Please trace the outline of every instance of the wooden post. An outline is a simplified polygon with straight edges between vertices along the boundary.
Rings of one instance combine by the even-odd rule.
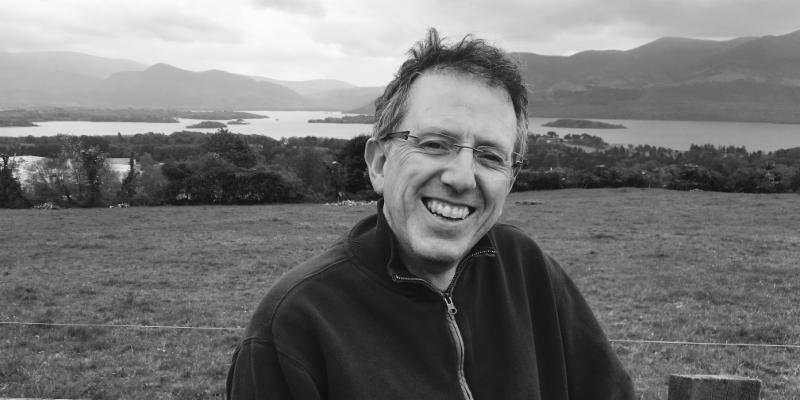
[[[671,375],[669,379],[668,400],[758,400],[760,395],[761,385],[761,380],[737,376],[725,375]]]

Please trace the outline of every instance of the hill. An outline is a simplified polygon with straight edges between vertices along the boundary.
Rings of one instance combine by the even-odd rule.
[[[531,91],[529,112],[532,116],[565,118],[715,120],[790,123],[800,123],[800,30],[789,34],[739,38],[718,41],[673,37],[665,37],[629,50],[583,51],[570,56],[553,56],[530,53],[511,53],[521,61],[523,76]],[[334,110],[370,114],[374,113],[373,102],[382,92],[382,87],[360,87],[334,79],[316,79],[301,81],[285,81],[264,77],[251,77],[218,70],[195,72],[164,64],[149,66],[129,60],[116,60],[68,52],[0,53],[0,108],[52,106],[128,107],[188,109]]]
[[[603,118],[715,120],[782,122],[800,123],[800,31],[778,36],[748,37],[719,41],[666,37],[627,51],[584,51],[568,57],[546,56],[530,53],[513,53],[522,63],[524,77],[531,87],[531,113],[536,116]]]
[[[65,52],[40,52],[16,53],[0,52],[0,106],[13,107],[23,107],[55,104],[64,105],[78,105],[87,100],[87,92],[98,85],[101,81],[115,72],[129,70],[143,70],[147,66],[134,61],[103,58],[79,53]]]
[[[342,89],[347,89],[356,88],[356,86],[343,81],[332,79],[318,79],[299,81],[289,81],[257,76],[253,76],[252,78],[257,81],[262,81],[274,83],[288,88],[300,94],[305,96],[328,91]]]
[[[132,71],[116,73],[100,83],[92,93],[92,100],[107,105],[123,107],[172,107],[210,109],[230,109],[279,110],[307,108],[308,101],[297,93],[283,86],[269,82],[260,82],[244,76],[216,70],[200,72],[193,72],[181,69],[165,64],[157,64],[139,72]]]
[[[263,81],[275,83],[286,87],[307,98],[310,102],[310,107],[319,110],[331,110],[344,111],[354,109],[373,102],[373,100],[383,93],[384,87],[359,87],[346,82],[332,79],[322,79],[302,81],[285,81],[262,77],[252,77],[258,81]],[[370,114],[374,111],[369,111]]]
[[[104,79],[116,72],[123,71],[142,71],[148,66],[135,61],[123,59],[112,59],[73,52],[53,52],[21,52],[17,53],[5,52],[0,52],[0,70],[4,74],[25,74],[38,77],[42,73],[70,73],[93,78]]]

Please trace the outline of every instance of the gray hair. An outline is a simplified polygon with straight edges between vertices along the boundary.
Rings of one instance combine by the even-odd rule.
[[[528,101],[527,90],[521,76],[518,65],[501,49],[488,44],[483,39],[475,39],[469,34],[453,45],[446,45],[435,28],[429,28],[425,39],[416,43],[408,52],[409,57],[402,65],[391,82],[387,86],[382,96],[375,100],[375,120],[372,137],[378,140],[382,139],[395,130],[405,116],[407,100],[413,83],[424,71],[448,71],[462,73],[479,78],[490,86],[505,89],[513,106],[517,121],[515,152],[523,156],[526,151],[526,141],[528,128],[527,107]]]

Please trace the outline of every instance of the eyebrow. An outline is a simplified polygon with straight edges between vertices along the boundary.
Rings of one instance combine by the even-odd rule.
[[[417,133],[421,134],[430,133],[434,133],[443,135],[448,136],[454,139],[460,141],[464,141],[464,135],[459,132],[455,132],[446,128],[433,126],[428,128],[416,129],[412,129],[411,134]],[[498,142],[486,139],[482,140],[476,136],[474,146],[477,147],[482,146],[491,147],[499,149],[504,149]],[[509,151],[513,152],[513,144],[511,150]]]
[[[509,148],[502,146],[499,142],[488,139],[481,140],[481,139],[475,136],[475,142],[471,145],[476,148],[485,147],[492,148],[502,152],[507,152],[512,155],[517,154],[515,151],[515,143],[512,143]],[[444,135],[452,138],[460,143],[463,143],[463,135],[453,135],[450,131],[442,130],[437,130],[429,129],[427,130],[421,130],[422,133],[436,133]]]

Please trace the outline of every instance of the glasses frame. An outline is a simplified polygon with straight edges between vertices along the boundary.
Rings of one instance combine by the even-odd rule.
[[[511,175],[509,176],[510,182],[514,182],[520,170],[524,168],[527,164],[524,156],[516,152],[511,152],[512,161],[511,162],[510,169]],[[470,149],[473,151],[473,155],[482,153],[484,150],[474,147],[457,143],[457,139],[449,135],[435,132],[435,134],[452,139],[454,143],[451,144],[459,150],[457,151],[451,152],[451,157],[458,153],[461,149]],[[415,145],[413,142],[409,141],[409,137],[419,139],[421,136],[413,135],[410,130],[406,130],[402,131],[389,132],[384,138],[384,140],[395,138],[401,138],[406,141]]]

